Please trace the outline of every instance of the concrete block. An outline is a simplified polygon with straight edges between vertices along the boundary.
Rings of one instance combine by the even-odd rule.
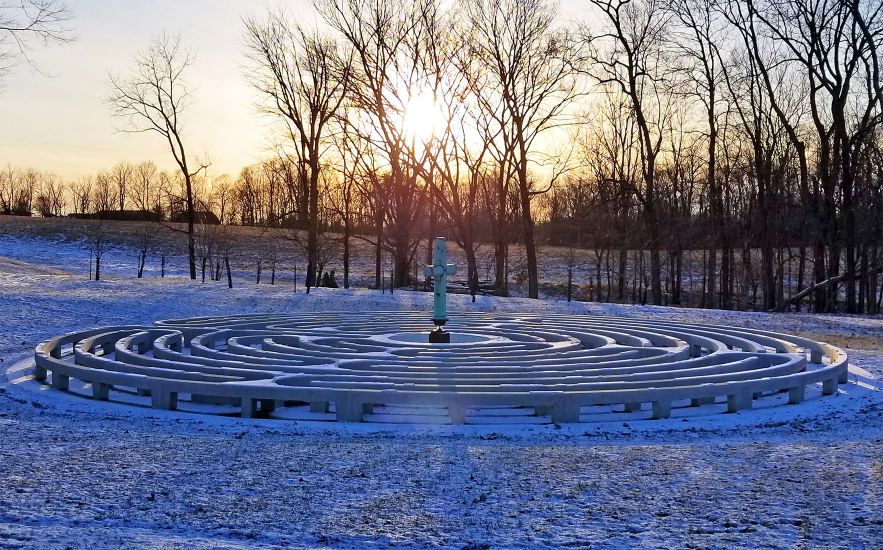
[[[329,401],[314,401],[310,403],[310,412],[323,413],[329,413]]]
[[[547,405],[540,405],[538,406],[534,406],[534,412],[535,416],[550,416],[552,413],[552,407]]]
[[[702,355],[702,348],[699,344],[695,344],[691,346],[692,357],[701,357]]]
[[[34,372],[34,376],[35,380],[40,381],[45,381],[47,377],[48,373],[46,369],[40,366],[35,366]]]
[[[457,404],[453,404],[448,406],[448,413],[450,418],[451,424],[464,424],[466,419],[467,411],[466,407],[462,405]]]
[[[138,388],[137,391],[137,395],[140,396],[151,396],[151,391],[150,389],[142,388]]]
[[[571,400],[562,400],[561,404],[557,403],[552,407],[551,417],[551,421],[556,424],[567,423],[575,423],[579,422],[580,410],[580,406],[578,402]]]
[[[741,392],[737,394],[732,394],[727,396],[728,412],[733,413],[740,410],[749,409],[752,407],[753,399],[752,400],[753,394],[750,392]]]
[[[822,363],[823,359],[823,355],[821,351],[819,350],[811,350],[811,360],[810,358],[811,363],[819,364]]]
[[[844,370],[838,377],[837,382],[840,384],[847,384],[849,381],[848,377],[849,375],[848,370]]]
[[[715,397],[705,397],[703,398],[695,398],[691,399],[691,407],[698,407],[704,405],[709,405],[715,403]]]
[[[659,400],[652,402],[652,409],[653,419],[658,419],[669,418],[671,415],[671,400]]]
[[[253,398],[247,397],[241,397],[241,418],[251,418],[257,415],[257,400]]]
[[[92,385],[93,395],[93,399],[105,401],[109,399],[109,395],[110,385],[97,382],[93,382]]]
[[[168,410],[176,410],[177,406],[177,399],[178,395],[177,392],[161,391],[153,391],[151,395],[151,404],[153,408]]]
[[[838,389],[838,381],[836,377],[823,381],[823,395],[831,395],[837,393]]]
[[[362,405],[362,409],[363,415],[366,414],[373,414],[374,410],[375,404],[371,403],[363,403]]]
[[[628,413],[640,411],[642,408],[642,403],[638,402],[630,402],[624,404],[624,411]]]
[[[339,398],[335,401],[336,417],[336,421],[347,422],[362,422],[364,412],[363,405],[364,404],[350,396],[344,396]]]
[[[789,404],[798,404],[802,402],[805,398],[805,392],[806,388],[803,384],[801,386],[789,389]]]
[[[63,390],[68,390],[69,386],[69,376],[55,372],[52,373],[51,385],[54,389]]]

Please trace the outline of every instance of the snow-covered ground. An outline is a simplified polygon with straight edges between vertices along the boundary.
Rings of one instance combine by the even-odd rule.
[[[0,367],[8,376],[0,376],[0,548],[350,548],[404,546],[418,548],[883,548],[883,395],[876,380],[883,378],[883,320],[858,316],[775,315],[479,297],[475,305],[463,294],[448,297],[451,311],[548,311],[647,317],[752,327],[805,335],[845,348],[857,368],[840,394],[789,406],[666,420],[611,421],[570,425],[519,425],[446,426],[345,424],[191,415],[117,403],[97,403],[43,387],[27,376],[27,359],[37,342],[67,331],[112,324],[149,324],[160,319],[258,312],[352,310],[429,310],[429,294],[400,291],[391,296],[374,291],[317,289],[312,295],[293,294],[291,287],[247,284],[244,278],[231,290],[221,283],[197,283],[178,277],[133,279],[129,265],[107,263],[106,281],[87,281],[83,251],[74,243],[0,238],[0,255],[53,268],[43,269],[0,260]]]

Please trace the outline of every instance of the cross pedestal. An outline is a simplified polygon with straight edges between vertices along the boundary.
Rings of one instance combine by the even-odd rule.
[[[443,325],[447,322],[446,309],[446,294],[447,276],[456,274],[457,269],[455,264],[446,264],[446,241],[444,237],[436,237],[434,245],[434,265],[424,267],[424,276],[434,278],[434,307],[432,320],[437,327],[429,335],[429,343],[450,343],[450,333],[443,331]]]

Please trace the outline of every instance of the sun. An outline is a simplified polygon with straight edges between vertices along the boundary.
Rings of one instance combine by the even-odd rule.
[[[412,95],[405,108],[402,120],[402,135],[407,142],[415,141],[428,145],[445,128],[446,120],[438,104],[431,93],[417,93]]]

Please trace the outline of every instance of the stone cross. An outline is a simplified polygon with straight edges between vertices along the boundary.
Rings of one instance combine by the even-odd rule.
[[[440,335],[445,334],[441,327],[447,322],[446,309],[446,294],[447,276],[456,274],[457,269],[455,264],[446,264],[446,239],[443,237],[436,237],[434,245],[434,264],[430,266],[426,266],[424,270],[424,276],[434,278],[434,307],[432,320],[437,326],[436,332]],[[433,342],[433,338],[431,334],[429,342]]]

